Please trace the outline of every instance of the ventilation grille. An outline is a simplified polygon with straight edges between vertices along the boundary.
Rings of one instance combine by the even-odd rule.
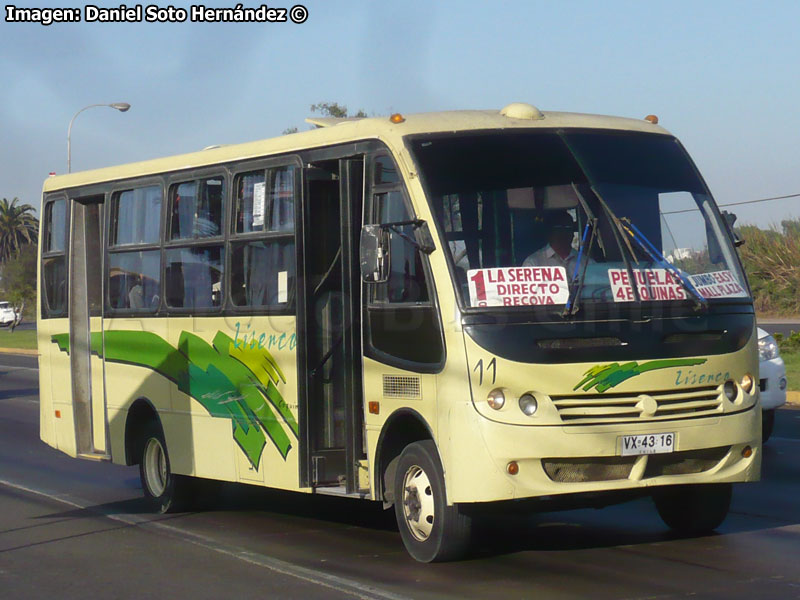
[[[383,396],[386,398],[421,398],[420,378],[411,376],[399,376],[383,375]]]
[[[561,483],[576,483],[606,481],[625,479],[629,477],[637,457],[617,457],[586,459],[543,459],[542,464],[547,475],[553,481]]]
[[[704,386],[677,391],[621,394],[589,394],[578,396],[551,396],[563,423],[590,425],[594,424],[669,420],[703,416],[715,414],[721,411],[722,397],[717,386]]]
[[[639,457],[608,457],[569,459],[558,458],[542,459],[542,465],[547,475],[552,481],[560,483],[578,483],[610,481],[628,479],[631,474],[634,464]],[[730,446],[645,456],[646,463],[643,479],[672,475],[685,475],[705,472],[714,468],[726,457],[730,450]]]

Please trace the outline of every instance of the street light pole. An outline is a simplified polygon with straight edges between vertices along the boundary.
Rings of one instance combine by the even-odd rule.
[[[89,105],[81,109],[74,115],[69,124],[68,131],[67,147],[68,157],[68,173],[71,172],[71,131],[74,120],[81,112],[93,107],[100,107],[104,106],[113,108],[121,112],[127,112],[130,108],[130,104],[126,103],[111,103],[109,104],[95,104]]]

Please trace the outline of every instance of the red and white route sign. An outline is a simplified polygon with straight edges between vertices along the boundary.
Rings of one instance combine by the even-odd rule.
[[[470,296],[470,305],[474,307],[495,306],[526,306],[566,304],[569,297],[569,289],[565,267],[545,266],[547,267],[518,267],[475,269],[467,271]]]

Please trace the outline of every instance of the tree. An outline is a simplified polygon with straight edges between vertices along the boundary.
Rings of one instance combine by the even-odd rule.
[[[353,115],[348,115],[347,107],[334,102],[321,102],[316,104],[312,104],[310,108],[312,112],[318,112],[326,116],[341,118],[346,118],[349,116],[360,118],[367,117],[367,114],[361,109]]]
[[[28,204],[18,204],[19,199],[15,198],[9,202],[5,197],[0,202],[0,262],[5,263],[10,258],[19,254],[21,248],[26,245],[35,245],[38,240],[39,220],[33,215],[34,207]]]
[[[355,118],[365,118],[368,116],[364,110],[360,108],[354,115],[349,115],[347,107],[334,102],[319,102],[310,106],[310,110],[315,113],[319,113],[325,116],[340,118],[354,117]],[[298,128],[294,126],[286,129],[282,132],[285,135],[298,132]]]
[[[2,284],[4,300],[8,301],[13,308],[21,315],[26,305],[30,307],[35,307],[36,293],[37,249],[36,244],[25,244],[20,249],[18,253],[7,260],[2,269]]]

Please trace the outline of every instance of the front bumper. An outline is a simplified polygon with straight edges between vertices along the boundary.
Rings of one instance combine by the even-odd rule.
[[[760,441],[761,411],[753,407],[737,413],[703,418],[620,425],[522,427],[480,419],[479,429],[489,461],[471,460],[472,482],[481,481],[480,499],[475,498],[476,489],[466,490],[460,485],[454,487],[453,501],[487,501],[588,492],[640,489],[665,485],[757,481],[760,475],[761,451]],[[676,433],[675,451],[669,454],[629,457],[621,457],[621,436],[635,434],[654,434]],[[520,467],[516,475],[508,474],[507,467],[512,460]],[[743,456],[743,450],[749,446],[753,452],[747,457]],[[492,468],[484,467],[482,474],[480,465],[491,462]]]

